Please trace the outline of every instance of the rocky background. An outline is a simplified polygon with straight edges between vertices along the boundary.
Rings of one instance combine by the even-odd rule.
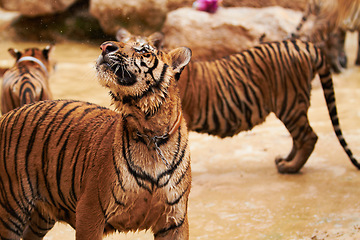
[[[26,41],[57,42],[67,40],[75,40],[97,44],[105,40],[112,40],[120,27],[124,27],[134,34],[141,35],[148,35],[156,31],[162,31],[165,35],[165,48],[171,48],[181,46],[186,46],[192,49],[194,58],[205,59],[224,56],[258,43],[261,36],[265,36],[264,40],[280,40],[287,37],[295,28],[299,21],[306,6],[307,0],[223,0],[221,8],[214,14],[198,11],[192,8],[193,0],[59,0],[55,1],[41,0],[0,0],[0,38],[5,39]]]

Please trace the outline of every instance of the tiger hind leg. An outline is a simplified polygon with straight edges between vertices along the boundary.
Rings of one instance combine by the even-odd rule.
[[[291,151],[289,155],[285,158],[277,158],[275,161],[279,173],[297,173],[302,167],[306,162],[309,157],[313,151],[318,138],[317,136],[310,126],[308,122],[307,116],[303,116],[293,124],[285,124],[291,135],[293,139],[293,146]]]

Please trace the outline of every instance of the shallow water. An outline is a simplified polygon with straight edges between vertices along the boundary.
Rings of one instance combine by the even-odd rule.
[[[281,175],[277,173],[274,162],[276,156],[287,154],[291,147],[291,139],[283,124],[271,115],[263,125],[255,127],[252,131],[242,133],[232,138],[220,139],[202,134],[190,133],[193,182],[189,203],[190,239],[355,239],[360,239],[360,172],[352,165],[339,144],[332,129],[319,81],[315,79],[312,94],[312,105],[309,111],[310,123],[319,137],[315,150],[299,174],[291,175]],[[50,82],[54,97],[76,99],[92,102],[109,107],[110,101],[107,91],[96,82],[94,64],[100,51],[98,46],[69,42],[56,45],[53,56],[57,63],[56,70],[52,75]],[[360,67],[354,67],[357,40],[355,35],[351,34],[347,41],[346,49],[349,59],[349,67],[342,74],[334,76],[337,103],[340,121],[344,135],[354,154],[360,159]],[[57,224],[44,239],[54,240],[74,239],[74,229],[64,224]],[[10,65],[14,62],[5,50],[10,47],[22,48],[40,45],[35,43],[15,43],[1,42],[0,65]],[[105,239],[154,239],[150,233],[140,232],[141,233],[113,234]]]

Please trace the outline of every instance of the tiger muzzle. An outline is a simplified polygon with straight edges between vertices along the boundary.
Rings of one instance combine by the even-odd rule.
[[[121,54],[116,52],[120,49],[113,43],[111,42],[104,42],[100,47],[102,52],[98,58],[97,63],[97,70],[99,71],[110,70],[114,74],[113,79],[120,85],[126,86],[130,86],[136,83],[136,76],[132,72],[127,69],[127,65],[125,64],[125,60]],[[100,66],[104,66],[104,69],[100,68]]]

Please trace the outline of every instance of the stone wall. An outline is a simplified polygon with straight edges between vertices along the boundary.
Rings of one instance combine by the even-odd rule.
[[[165,47],[170,49],[181,46],[185,46],[191,48],[193,53],[193,59],[211,59],[225,56],[249,47],[259,43],[260,38],[265,34],[264,41],[271,41],[282,40],[290,35],[302,17],[302,12],[296,11],[279,7],[270,7],[257,9],[255,8],[246,8],[237,7],[233,8],[223,8],[218,10],[215,14],[211,14],[194,10],[190,8],[183,8],[170,12],[167,17],[166,21],[162,30],[165,36]]]

